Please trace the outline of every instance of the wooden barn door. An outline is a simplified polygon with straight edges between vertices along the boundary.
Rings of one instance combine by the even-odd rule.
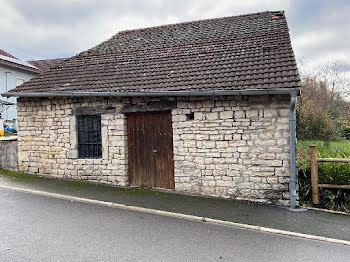
[[[128,134],[128,157],[130,186],[136,186],[145,185],[155,187],[171,189],[175,189],[174,176],[173,149],[173,143],[172,120],[170,111],[166,111],[162,112],[129,113],[127,116]]]

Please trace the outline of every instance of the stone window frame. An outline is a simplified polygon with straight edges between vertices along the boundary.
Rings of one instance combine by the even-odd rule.
[[[87,159],[85,158],[79,158],[78,145],[77,117],[81,115],[101,115],[101,129],[102,151],[102,158],[91,158],[98,160],[108,159],[109,152],[108,151],[108,143],[109,145],[108,136],[108,127],[102,123],[105,115],[115,113],[115,108],[107,106],[108,107],[84,107],[73,109],[73,113],[70,120],[70,149],[67,153],[67,159]]]

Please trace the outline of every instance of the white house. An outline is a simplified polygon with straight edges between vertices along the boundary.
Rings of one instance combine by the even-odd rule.
[[[29,80],[35,76],[63,62],[67,58],[60,58],[39,60],[23,61],[17,58],[1,49],[0,50],[0,93],[4,93],[20,85]],[[13,121],[17,119],[16,98],[15,97],[7,98],[2,97],[0,103],[1,107],[1,118],[8,122]],[[8,104],[13,103],[12,106]],[[1,103],[2,101],[6,103]]]
[[[29,80],[40,73],[38,68],[24,61],[22,61],[1,49],[0,50],[0,92],[2,93],[12,89],[19,85],[20,85]],[[7,102],[13,103],[13,105],[9,105],[2,107],[1,118],[6,121],[17,120],[16,97],[6,98],[2,97],[1,100]]]

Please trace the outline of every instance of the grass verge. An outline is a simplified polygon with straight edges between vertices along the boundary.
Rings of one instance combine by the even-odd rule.
[[[301,203],[308,205],[312,205],[311,200],[311,179],[310,164],[309,149],[310,145],[317,145],[318,157],[323,158],[350,158],[350,141],[333,141],[327,142],[315,140],[309,141],[298,141],[298,167],[300,198]],[[350,165],[347,163],[319,163],[319,182],[322,183],[329,184],[350,185]],[[321,195],[321,207],[334,210],[350,212],[350,190],[332,189],[320,189]]]
[[[22,182],[28,185],[38,185],[52,189],[63,189],[71,191],[84,189],[85,190],[90,189],[95,191],[98,190],[104,190],[117,192],[118,191],[123,194],[158,194],[163,193],[150,190],[143,188],[123,188],[111,185],[105,184],[100,184],[87,181],[83,181],[68,179],[53,178],[49,177],[19,172],[0,169],[0,176],[4,176],[12,181],[17,182]]]

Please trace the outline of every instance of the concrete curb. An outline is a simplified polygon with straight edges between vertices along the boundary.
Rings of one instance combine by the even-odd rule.
[[[130,206],[122,204],[84,198],[47,192],[15,187],[0,185],[0,188],[9,189],[42,196],[85,203],[115,208],[146,213],[159,215],[178,218],[200,222],[204,222],[221,225],[264,232],[269,233],[289,236],[332,243],[336,244],[340,244],[350,246],[350,241],[325,237],[321,236],[307,234],[294,232],[259,226],[220,220],[196,216],[153,209],[134,206]]]
[[[307,207],[309,206],[303,207],[302,206],[299,208],[302,208],[306,210],[312,210],[324,212],[335,214],[338,214],[350,216],[350,213],[339,211],[330,210],[321,208],[311,207]]]

